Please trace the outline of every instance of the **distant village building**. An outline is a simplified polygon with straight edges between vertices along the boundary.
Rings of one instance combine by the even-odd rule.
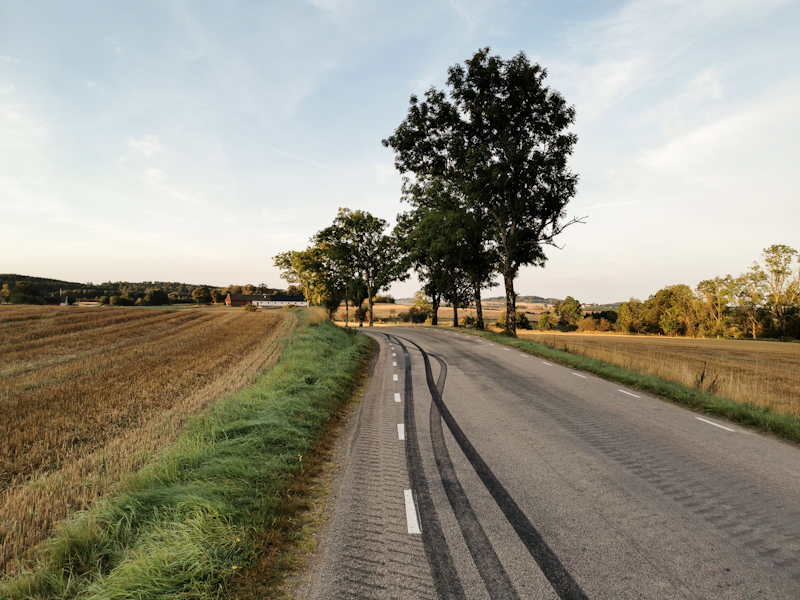
[[[265,294],[250,295],[229,293],[226,298],[225,303],[228,306],[240,306],[253,305],[259,307],[271,308],[287,306],[295,306],[306,307],[308,304],[303,296],[293,296],[282,294],[277,294],[273,295]]]

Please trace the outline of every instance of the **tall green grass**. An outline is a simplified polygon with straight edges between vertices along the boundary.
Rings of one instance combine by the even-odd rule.
[[[555,349],[540,343],[510,337],[501,333],[490,332],[464,331],[503,344],[514,347],[526,352],[566,366],[594,374],[604,379],[617,382],[688,406],[704,413],[729,419],[742,425],[773,434],[791,441],[800,442],[800,420],[793,416],[775,413],[766,408],[734,401],[675,383],[659,377],[644,374],[612,365],[592,358]]]
[[[214,598],[255,559],[256,536],[278,523],[290,480],[303,470],[302,455],[310,453],[343,400],[349,399],[369,343],[367,337],[350,335],[330,323],[315,324],[301,318],[277,365],[247,390],[216,405],[208,414],[195,419],[177,443],[143,470],[128,479],[116,497],[66,523],[52,538],[40,547],[38,566],[0,584],[0,599],[66,598],[85,599]]]

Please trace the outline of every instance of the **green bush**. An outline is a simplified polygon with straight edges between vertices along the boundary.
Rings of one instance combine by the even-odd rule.
[[[430,316],[430,311],[425,308],[416,306],[411,306],[409,310],[398,314],[397,318],[402,322],[408,323],[409,322],[419,324],[425,323]]]
[[[548,313],[543,313],[539,315],[538,322],[538,329],[541,331],[548,331],[552,329],[553,325],[553,320],[552,316]]]
[[[532,328],[531,324],[526,314],[520,311],[516,311],[516,330],[531,330]],[[504,329],[506,326],[507,313],[504,310],[503,312],[496,322],[496,326]]]

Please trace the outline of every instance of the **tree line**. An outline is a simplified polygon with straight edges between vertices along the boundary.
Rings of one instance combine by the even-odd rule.
[[[644,301],[633,298],[621,304],[617,312],[615,329],[625,333],[646,333],[700,337],[800,338],[800,256],[794,248],[778,244],[764,249],[760,261],[756,261],[747,271],[736,277],[728,275],[701,281],[694,290],[683,284],[664,287]]]
[[[11,274],[0,274],[0,302],[19,304],[44,304],[47,296],[65,295],[73,302],[78,299],[96,300],[105,305],[120,306],[154,306],[197,303],[201,304],[222,303],[229,293],[252,295],[286,293],[290,295],[303,295],[299,288],[291,287],[287,290],[271,287],[264,284],[231,285],[224,287],[219,287],[172,282],[108,282],[96,285],[90,282],[85,284]]]
[[[504,330],[514,336],[517,326],[515,280],[523,265],[545,266],[545,246],[555,246],[555,237],[567,227],[584,220],[566,217],[566,206],[576,192],[578,177],[570,171],[567,162],[578,138],[568,130],[575,118],[575,111],[558,92],[543,84],[548,72],[539,65],[530,63],[523,52],[508,60],[490,54],[490,48],[483,48],[463,64],[448,69],[447,92],[431,87],[422,100],[412,95],[407,116],[383,144],[395,152],[395,166],[404,176],[400,198],[413,209],[398,215],[396,228],[387,233],[387,222],[364,211],[341,208],[332,225],[313,236],[309,248],[277,254],[275,261],[286,281],[301,287],[309,302],[327,307],[331,314],[344,301],[347,322],[351,303],[358,308],[366,299],[369,325],[373,323],[373,297],[393,282],[406,279],[410,270],[415,272],[431,302],[433,324],[441,303],[452,305],[457,326],[459,309],[474,304],[478,310],[476,328],[484,329],[480,292],[493,285],[494,276],[503,278],[507,313]]]

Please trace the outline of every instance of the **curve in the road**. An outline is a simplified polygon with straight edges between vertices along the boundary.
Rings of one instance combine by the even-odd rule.
[[[587,600],[589,599],[561,561],[498,479],[471,443],[456,421],[443,401],[434,381],[429,356],[419,345],[410,340],[394,336],[398,341],[403,340],[415,346],[422,355],[425,367],[427,384],[433,400],[442,418],[470,464],[512,527],[555,591],[562,600]],[[410,386],[410,359],[407,354],[407,347],[403,344],[407,367],[406,376]]]

